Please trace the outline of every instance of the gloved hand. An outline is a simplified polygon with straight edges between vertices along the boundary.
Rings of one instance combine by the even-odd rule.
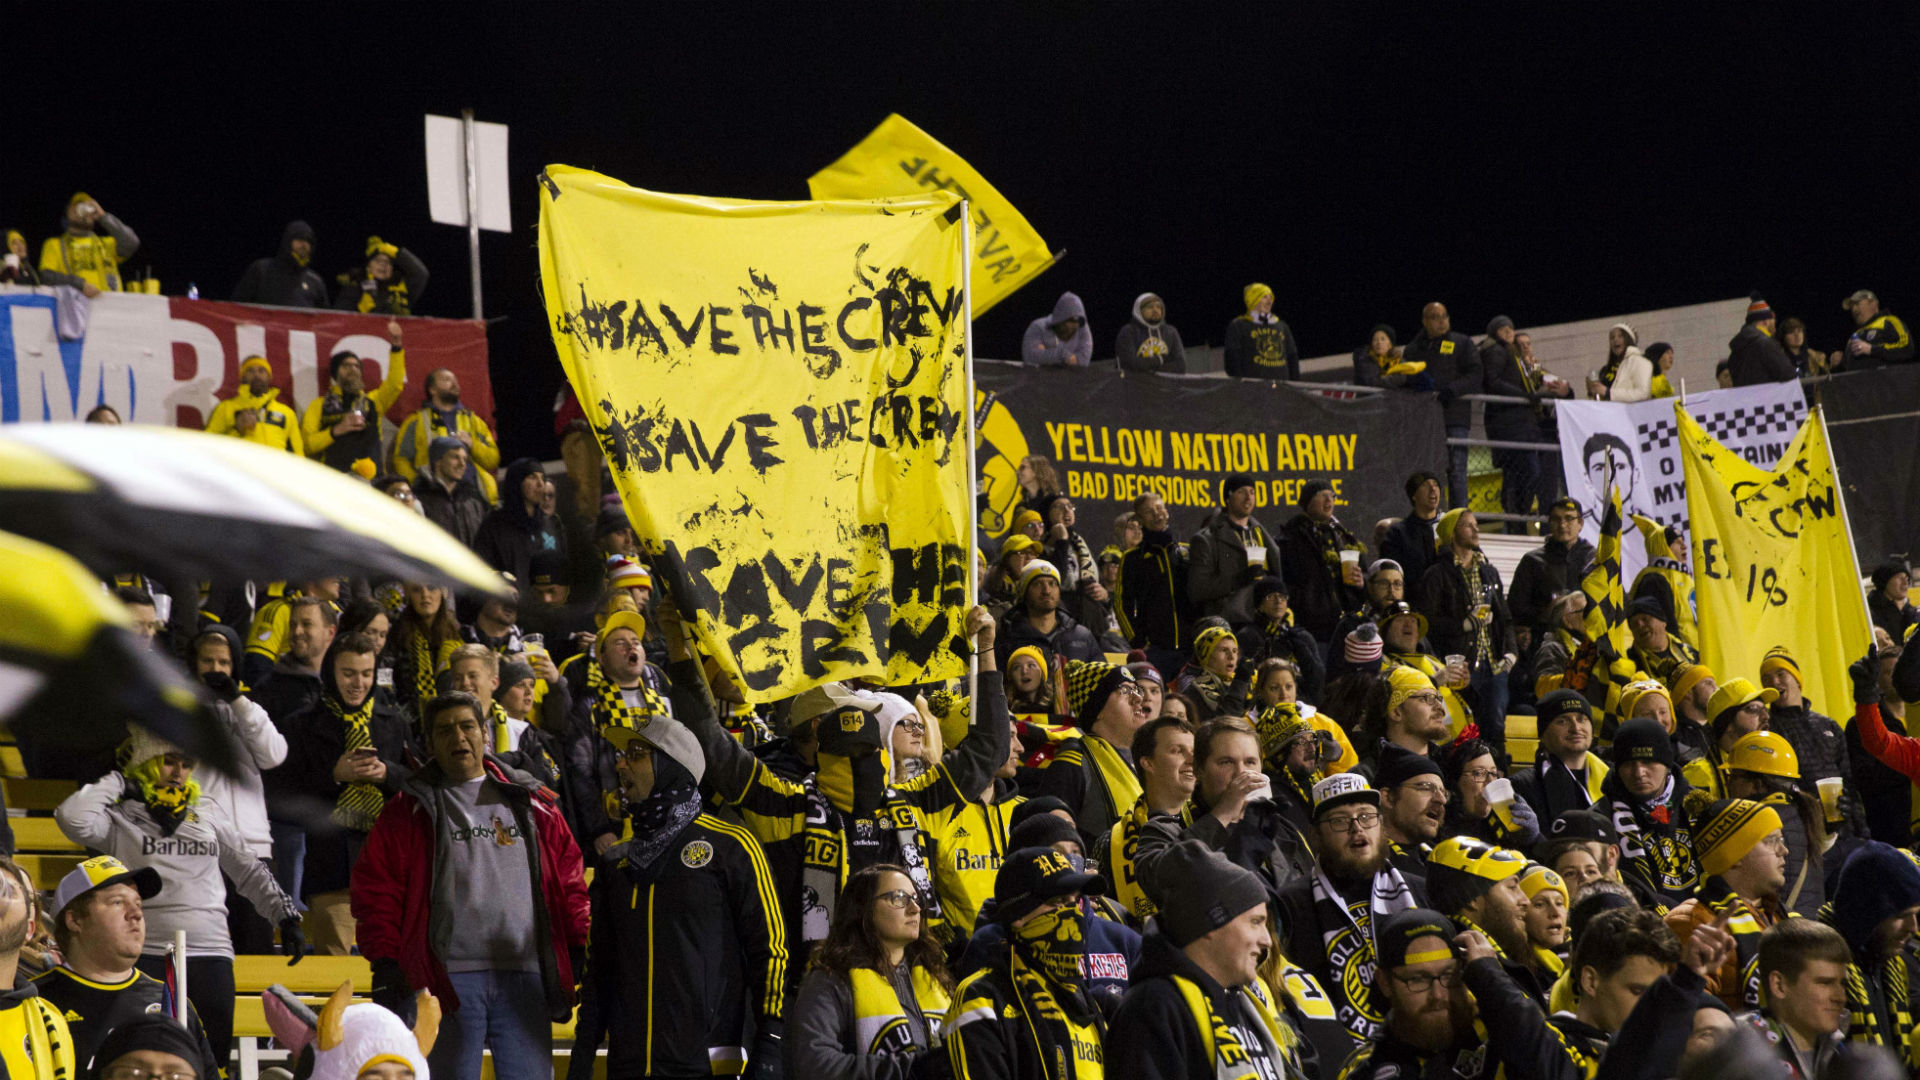
[[[1856,705],[1880,704],[1882,696],[1878,683],[1878,669],[1877,646],[1870,646],[1866,656],[1850,665],[1848,671],[1853,684],[1853,698]]]
[[[201,680],[220,700],[231,703],[241,694],[240,686],[228,672],[209,671],[201,674]]]
[[[1516,797],[1507,809],[1515,824],[1513,829],[1507,830],[1496,814],[1494,818],[1496,829],[1508,835],[1502,836],[1502,846],[1525,850],[1538,841],[1541,835],[1538,818],[1531,806],[1525,799]]]
[[[368,238],[366,249],[366,257],[370,259],[376,254],[384,254],[391,259],[397,254],[398,250],[397,246],[387,242],[376,235]]]
[[[372,1000],[398,1016],[404,1021],[410,1021],[413,1013],[413,991],[398,961],[394,959],[373,959],[370,963],[372,971]]]
[[[289,956],[288,967],[297,965],[304,956],[307,944],[304,934],[302,921],[297,915],[283,920],[280,924],[281,939],[284,952]]]
[[[763,1021],[756,1036],[747,1067],[744,1080],[780,1080],[782,1074],[783,1038],[783,1025],[780,1020]]]

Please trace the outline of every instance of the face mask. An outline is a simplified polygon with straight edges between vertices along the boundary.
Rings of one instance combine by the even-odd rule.
[[[1081,964],[1086,950],[1085,937],[1085,915],[1076,903],[1033,918],[1014,931],[1026,958],[1052,982],[1064,986],[1079,986],[1082,982]]]

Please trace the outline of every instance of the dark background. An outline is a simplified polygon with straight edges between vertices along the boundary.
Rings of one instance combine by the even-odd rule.
[[[1476,333],[1497,312],[1526,326],[1712,300],[1760,289],[1783,314],[1806,318],[1814,346],[1835,349],[1852,326],[1837,302],[1856,287],[1875,288],[1891,310],[1914,314],[1915,63],[1920,61],[1920,23],[1911,7],[1867,5],[1787,11],[1620,5],[1386,7],[1356,4],[1270,15],[1256,6],[1054,4],[1041,11],[987,5],[601,6],[11,6],[7,14],[5,120],[0,122],[0,226],[24,230],[36,253],[74,190],[85,189],[142,236],[128,276],[150,266],[170,293],[225,299],[250,260],[272,253],[286,220],[304,217],[319,233],[316,267],[331,283],[373,232],[420,253],[434,275],[417,313],[462,318],[470,312],[464,230],[428,220],[421,115],[474,107],[479,119],[510,124],[515,233],[481,236],[498,421],[506,456],[556,454],[549,411],[561,378],[537,292],[535,172],[550,161],[582,166],[655,190],[753,198],[805,198],[805,179],[898,110],[977,166],[1067,259],[977,322],[977,355],[1014,357],[1024,325],[1069,288],[1085,298],[1101,356],[1140,291],[1160,292],[1189,343],[1218,342],[1247,281],[1268,282],[1308,356],[1353,348],[1377,321],[1411,334],[1423,301],[1447,300],[1458,328]]]

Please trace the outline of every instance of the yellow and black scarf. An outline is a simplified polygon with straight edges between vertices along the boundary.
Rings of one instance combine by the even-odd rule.
[[[1151,817],[1144,794],[1136,800],[1131,810],[1114,825],[1111,831],[1107,864],[1111,867],[1116,899],[1131,914],[1142,921],[1157,913],[1157,905],[1147,897],[1140,883],[1134,859],[1139,831]],[[1180,810],[1179,817],[1183,826],[1191,825],[1194,815],[1193,803],[1187,802]]]
[[[337,797],[331,816],[332,821],[341,827],[364,833],[370,832],[386,801],[385,795],[377,785],[363,781],[346,784]],[[328,713],[343,725],[344,750],[348,752],[373,746],[370,727],[374,700],[372,693],[356,708],[349,711],[337,695],[330,693],[323,698]]]
[[[597,719],[596,728],[610,724],[630,728],[641,728],[655,716],[669,716],[670,712],[663,697],[642,679],[637,689],[644,702],[642,706],[629,705],[621,688],[608,679],[599,663],[595,662],[587,666],[587,688],[595,699],[595,707],[603,713]]]

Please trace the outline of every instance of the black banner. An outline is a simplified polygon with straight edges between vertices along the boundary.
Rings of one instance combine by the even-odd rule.
[[[1855,549],[1864,573],[1893,552],[1914,552],[1920,529],[1920,416],[1920,366],[1905,365],[1839,375],[1808,387],[1808,396],[1824,404],[1832,452],[1845,498]]]
[[[1220,484],[1230,475],[1244,472],[1256,481],[1256,516],[1272,530],[1293,516],[1301,486],[1315,478],[1334,484],[1338,516],[1370,547],[1374,522],[1406,513],[1405,479],[1423,469],[1444,477],[1447,451],[1440,407],[1432,396],[1390,392],[1365,396],[1250,380],[1164,376],[979,363],[975,375],[980,479],[989,497],[980,524],[988,537],[1004,536],[1023,497],[1017,478],[1018,465],[1028,454],[1048,457],[1077,510],[1079,530],[1096,550],[1111,542],[1111,523],[1138,495],[1155,492],[1167,501],[1176,537],[1194,533],[1210,509],[1219,505]]]

